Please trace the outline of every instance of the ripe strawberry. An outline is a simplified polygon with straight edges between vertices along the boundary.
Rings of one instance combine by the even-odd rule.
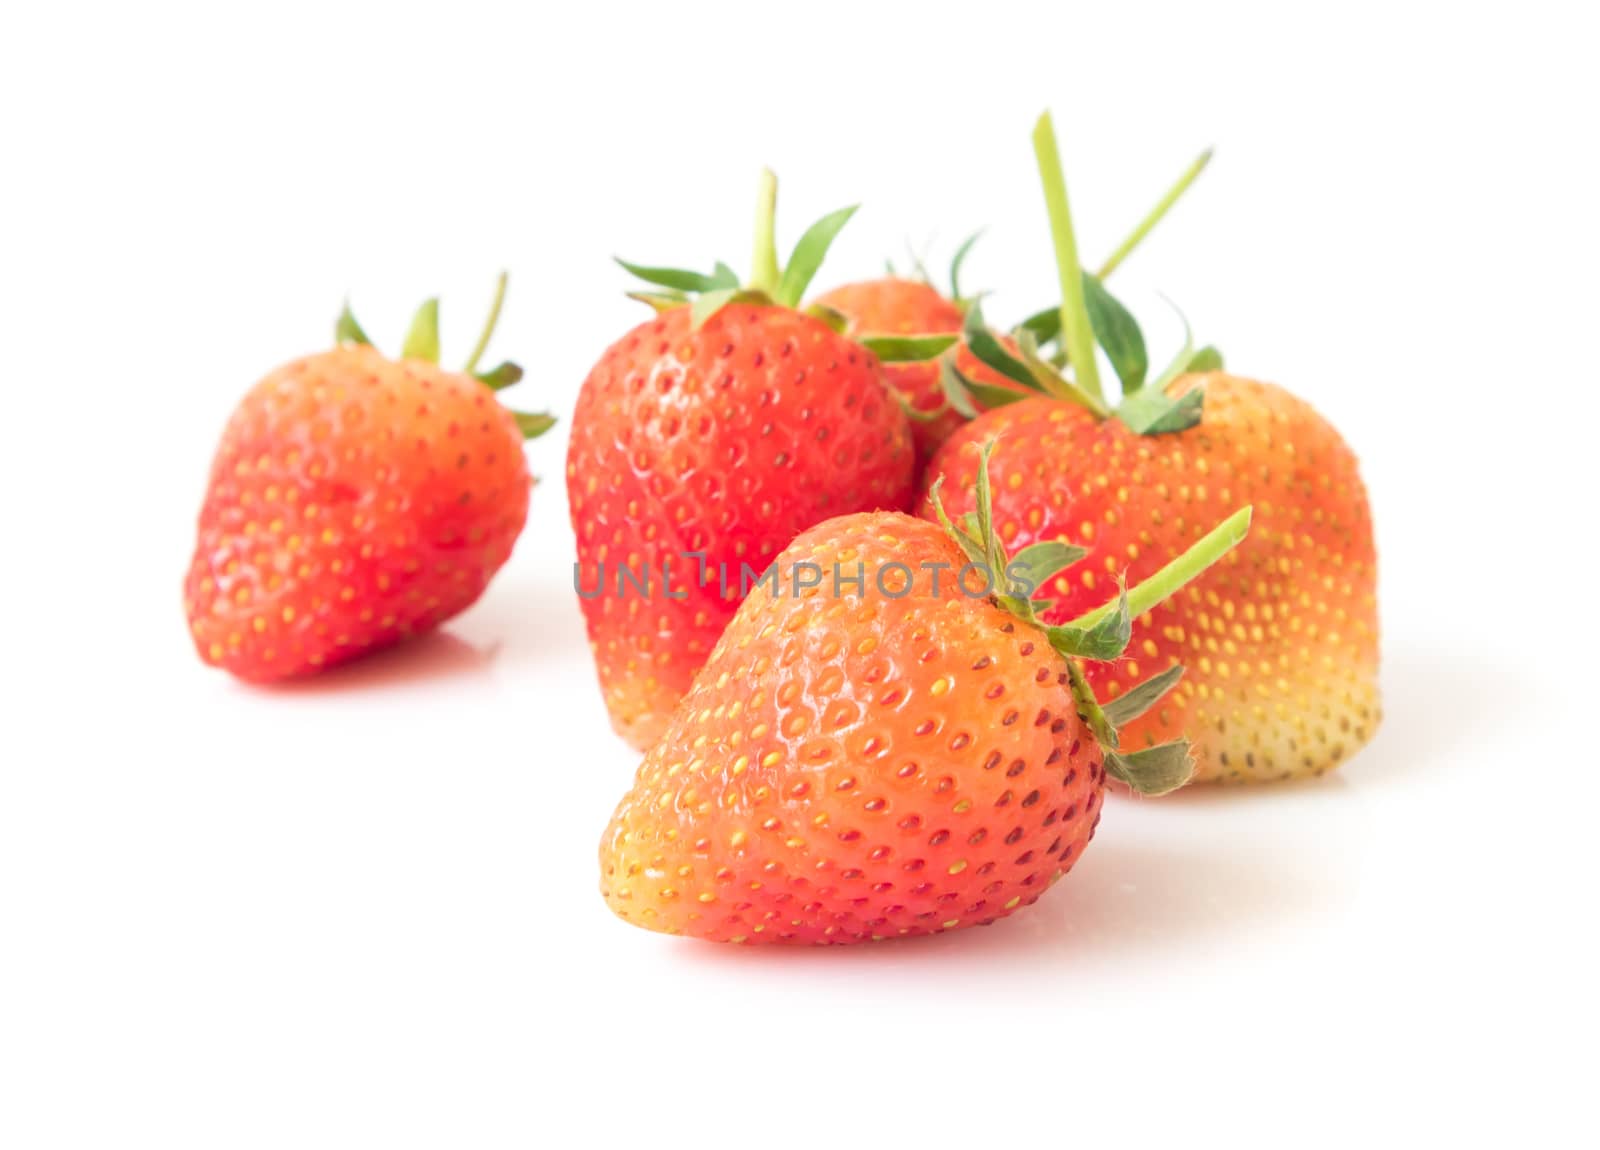
[[[920,475],[945,441],[986,406],[985,396],[992,388],[1014,394],[1018,385],[974,355],[965,339],[937,359],[918,356],[905,362],[890,362],[890,350],[912,350],[904,341],[943,334],[956,335],[983,328],[976,297],[964,297],[960,287],[960,268],[978,236],[974,234],[958,248],[951,265],[949,298],[933,287],[919,264],[920,279],[899,277],[891,267],[887,277],[844,285],[817,297],[815,304],[842,315],[847,322],[845,333],[881,353],[886,380],[903,399],[911,418]],[[1201,154],[1097,271],[1096,281],[1103,281],[1128,257],[1204,170],[1212,157],[1209,150]],[[1013,340],[1002,338],[1001,345],[1015,357],[1018,350]],[[915,349],[933,353],[937,344]]]
[[[895,276],[843,285],[816,298],[816,306],[830,309],[846,318],[845,334],[881,352],[898,339],[915,339],[938,335],[959,336],[965,325],[969,302],[960,298],[957,276],[970,240],[959,252],[952,270],[952,298],[947,298],[926,281]],[[952,363],[966,378],[1004,388],[1011,386],[1008,380],[977,360],[964,346],[957,344],[940,358],[923,358],[882,364],[885,379],[902,400],[911,418],[919,473],[942,443],[975,413],[978,404],[957,398],[955,407],[947,390],[947,363]]]
[[[438,367],[437,300],[420,309],[399,361],[375,351],[347,308],[338,325],[336,349],[291,362],[268,375],[247,394],[227,424],[213,464],[185,588],[185,609],[200,658],[247,680],[266,682],[308,674],[433,627],[471,605],[509,555],[526,517],[530,484],[521,443],[549,428],[551,416],[514,414],[496,402],[494,390],[516,382],[522,371],[510,362],[477,376],[472,373],[491,335],[506,284],[502,275],[489,323],[464,372]]]
[[[1087,562],[1049,587],[1056,604],[1041,614],[1048,622],[1069,618],[1109,599],[1121,574],[1137,580],[1173,558],[1218,511],[1248,501],[1258,509],[1253,531],[1244,546],[1169,602],[1137,620],[1126,657],[1088,668],[1089,681],[1111,700],[1181,660],[1190,671],[1166,702],[1123,730],[1129,746],[1186,734],[1196,747],[1197,779],[1224,782],[1263,781],[1323,773],[1369,740],[1379,720],[1376,573],[1372,523],[1355,456],[1332,427],[1303,402],[1277,387],[1221,373],[1215,352],[1185,353],[1159,380],[1144,385],[1144,348],[1137,327],[1093,279],[1083,278],[1081,302],[1066,289],[1079,281],[1069,213],[1047,121],[1036,136],[1062,265],[1065,304],[1058,316],[1075,378],[1053,374],[1035,355],[1027,365],[988,356],[1017,379],[1032,375],[1043,394],[994,408],[953,436],[927,471],[963,489],[978,467],[978,445],[996,438],[994,517],[1002,539],[1013,547],[1062,540],[1089,550]],[[1091,337],[1099,338],[1124,381],[1125,400],[1114,414],[1101,399]],[[1053,316],[1030,320],[1034,333],[1055,334]],[[957,493],[952,510],[968,510]]]
[[[1118,751],[1115,724],[1151,704],[1173,678],[1103,710],[1088,692],[1076,659],[1114,653],[1126,639],[1130,611],[1162,598],[1236,542],[1249,522],[1247,510],[1233,517],[1182,560],[1099,618],[1049,630],[1037,621],[1029,597],[1034,586],[1081,553],[1053,544],[1007,558],[985,514],[988,495],[980,471],[977,520],[967,529],[943,528],[897,513],[863,513],[832,519],[803,533],[777,560],[774,581],[758,586],[741,606],[613,816],[600,846],[601,893],[618,916],[648,929],[718,941],[837,945],[990,923],[1032,903],[1076,862],[1095,832],[1107,775],[1154,794],[1183,784],[1192,768],[1181,741],[1131,755]]]
[[[808,231],[781,273],[771,246],[775,189],[769,174],[764,185],[755,282],[742,289],[724,264],[712,275],[625,266],[667,291],[640,295],[663,310],[607,349],[583,385],[573,417],[567,471],[571,516],[578,547],[578,590],[613,728],[639,750],[653,743],[737,606],[746,574],[758,576],[799,531],[831,516],[869,509],[908,509],[916,488],[908,419],[886,389],[874,354],[795,307],[832,238],[854,209],[834,213]]]

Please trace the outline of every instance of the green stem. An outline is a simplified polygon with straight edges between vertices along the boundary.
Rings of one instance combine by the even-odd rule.
[[[1114,272],[1163,218],[1199,176],[1211,160],[1213,152],[1208,148],[1191,163],[1180,178],[1106,260],[1095,274],[1096,278],[1103,281]]]
[[[1249,529],[1253,508],[1248,505],[1230,516],[1181,555],[1127,592],[1130,617],[1137,618],[1161,603],[1203,572],[1245,538]],[[1071,621],[1067,626],[1086,630],[1115,609],[1117,601],[1113,600]]]
[[[1040,116],[1033,134],[1033,141],[1050,221],[1061,290],[1061,326],[1063,342],[1077,382],[1081,389],[1098,399],[1104,398],[1095,357],[1095,341],[1083,293],[1081,268],[1073,229],[1067,192],[1051,117],[1048,111]]]
[[[438,363],[440,351],[439,322],[439,299],[433,298],[424,302],[416,312],[402,348],[402,358],[419,360],[432,363]]]
[[[769,169],[763,169],[760,180],[755,228],[751,279],[748,286],[752,290],[771,295],[776,292],[780,282],[780,271],[775,238],[775,223],[777,188],[777,176]]]
[[[474,348],[463,369],[463,374],[470,374],[474,372],[485,352],[495,330],[501,313],[508,282],[508,274],[502,270],[498,278],[496,289],[485,325]]]

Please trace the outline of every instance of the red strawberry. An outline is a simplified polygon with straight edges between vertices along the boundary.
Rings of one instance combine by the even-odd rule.
[[[835,944],[931,933],[992,922],[1034,902],[1077,861],[1095,832],[1107,775],[1152,794],[1181,785],[1192,768],[1182,742],[1132,755],[1118,751],[1115,725],[1155,702],[1166,682],[1103,710],[1087,691],[1077,658],[1115,653],[1126,640],[1130,613],[1170,593],[1237,541],[1249,519],[1243,511],[1108,614],[1050,630],[1038,622],[1029,599],[1033,587],[1079,554],[1055,544],[1007,557],[986,515],[988,492],[978,479],[979,517],[970,530],[936,526],[892,512],[834,518],[803,533],[778,559],[774,581],[757,587],[743,603],[616,811],[600,847],[601,891],[614,913],[640,927],[712,940],[749,943]]]
[[[978,297],[964,298],[960,288],[960,269],[977,236],[971,236],[958,248],[950,270],[950,294],[948,298],[933,287],[919,265],[920,278],[901,278],[891,269],[887,277],[844,285],[818,297],[815,303],[845,317],[847,334],[873,348],[885,360],[884,373],[892,388],[901,395],[911,415],[920,475],[942,444],[966,422],[989,405],[984,398],[993,389],[1001,389],[997,402],[1006,403],[1018,384],[974,355],[965,339],[939,359],[914,357],[905,362],[890,362],[892,349],[909,337],[967,333],[982,329],[982,318],[977,309]],[[1096,281],[1103,281],[1128,257],[1205,169],[1212,155],[1209,150],[1201,154],[1096,272]],[[1019,353],[1014,341],[1001,337],[1001,344],[1013,357]]]
[[[891,276],[880,279],[857,282],[831,290],[816,299],[815,304],[841,314],[847,320],[846,334],[881,352],[897,338],[960,334],[965,324],[968,301],[947,298],[925,281]],[[957,399],[960,408],[953,406],[946,389],[947,363],[952,363],[968,379],[1004,388],[1011,383],[972,356],[964,346],[958,345],[940,357],[884,362],[883,369],[886,381],[901,396],[911,416],[919,472],[947,438],[969,419],[981,403]],[[952,285],[958,284],[957,276],[965,245],[952,270]]]
[[[213,464],[185,589],[185,609],[201,659],[249,681],[272,681],[311,673],[436,626],[471,605],[509,555],[526,517],[530,484],[521,443],[549,428],[551,417],[514,414],[496,402],[494,390],[516,382],[522,371],[509,362],[479,376],[472,373],[492,332],[506,283],[502,276],[490,320],[466,370],[454,373],[438,366],[437,300],[422,305],[399,361],[376,352],[347,309],[337,328],[337,348],[289,363],[270,374],[246,395],[228,423]]]
[[[987,355],[992,364],[1037,383],[1037,395],[990,411],[951,438],[928,470],[961,490],[978,468],[978,446],[994,438],[995,522],[1008,547],[1062,540],[1089,550],[1088,560],[1046,589],[1056,602],[1042,617],[1052,622],[1076,616],[1114,595],[1118,575],[1138,580],[1180,553],[1219,511],[1249,501],[1258,512],[1249,541],[1174,599],[1137,620],[1126,657],[1089,667],[1088,677],[1102,697],[1114,699],[1181,660],[1190,670],[1168,701],[1124,729],[1128,746],[1185,734],[1195,744],[1198,780],[1246,782],[1319,774],[1339,764],[1370,738],[1379,720],[1376,569],[1371,518],[1355,457],[1336,431],[1307,405],[1278,387],[1199,368],[1221,364],[1214,352],[1186,353],[1159,380],[1144,384],[1144,347],[1136,325],[1093,278],[1083,277],[1081,300],[1068,290],[1061,312],[1029,321],[1036,333],[1062,328],[1074,378],[1069,380],[1034,358],[1027,365]],[[1036,136],[1066,289],[1080,282],[1067,203],[1047,121]],[[1125,399],[1114,414],[1100,397],[1093,338],[1098,337],[1124,381]],[[960,493],[950,500],[956,513],[969,509]]]
[[[885,387],[876,356],[795,307],[830,241],[854,209],[834,213],[808,231],[781,273],[770,243],[775,183],[764,183],[756,279],[743,289],[723,264],[712,275],[625,266],[667,291],[640,295],[664,310],[608,348],[584,383],[574,415],[567,467],[572,523],[577,537],[579,593],[606,702],[615,730],[638,749],[653,743],[742,598],[741,584],[759,574],[799,531],[833,515],[880,508],[907,509],[914,493],[914,462],[908,420]]]

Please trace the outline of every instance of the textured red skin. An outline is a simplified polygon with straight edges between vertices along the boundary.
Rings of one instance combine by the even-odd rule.
[[[850,321],[846,333],[853,337],[867,335],[959,333],[965,320],[960,309],[931,286],[920,281],[890,277],[841,286],[821,296],[815,301],[842,314]],[[935,416],[929,420],[912,420],[919,473],[940,445],[966,420],[945,405],[936,361],[884,364],[884,374],[891,387],[901,394],[915,411]]]
[[[1077,716],[1064,663],[1038,629],[1013,618],[987,598],[962,596],[952,582],[966,560],[942,530],[906,515],[861,514],[831,520],[802,534],[779,559],[780,572],[804,562],[865,576],[865,590],[828,581],[797,596],[790,585],[757,587],[742,605],[613,816],[600,847],[601,893],[618,916],[647,929],[735,943],[843,944],[984,925],[1032,903],[1077,861],[1100,820],[1105,773],[1100,749]]]
[[[185,608],[200,658],[247,680],[266,682],[308,674],[433,627],[470,606],[507,559],[526,519],[531,482],[516,420],[478,380],[419,361],[390,361],[369,347],[345,347],[289,363],[270,374],[246,395],[230,419],[215,456],[185,587]]]
[[[567,468],[571,516],[578,547],[580,600],[612,725],[637,750],[653,743],[739,603],[741,564],[758,573],[802,530],[832,516],[873,509],[908,510],[916,489],[909,421],[886,391],[876,357],[817,320],[787,308],[738,304],[724,308],[694,332],[687,307],[670,310],[634,329],[604,353],[582,388],[573,418]],[[648,600],[630,585],[617,594],[617,565],[659,576],[670,562],[676,599],[654,590]],[[685,553],[700,553],[711,578],[701,587]],[[726,593],[717,574],[726,571]]]
[[[1197,781],[1246,782],[1319,774],[1338,765],[1371,737],[1381,716],[1376,683],[1379,638],[1372,522],[1355,457],[1333,428],[1305,403],[1272,385],[1216,373],[1180,379],[1173,392],[1199,387],[1206,393],[1203,422],[1182,433],[1139,437],[1117,420],[1099,422],[1079,407],[1048,399],[1031,399],[986,413],[951,438],[927,471],[928,485],[943,474],[942,500],[952,516],[970,511],[980,443],[995,438],[990,468],[996,526],[1009,551],[1056,538],[1088,549],[1089,554],[1039,593],[1057,604],[1042,616],[1050,623],[1063,623],[1110,599],[1121,571],[1131,585],[1151,575],[1240,506],[1254,504],[1252,528],[1245,542],[1173,598],[1136,621],[1126,656],[1114,662],[1086,664],[1087,676],[1104,701],[1180,661],[1186,677],[1161,704],[1122,730],[1123,747],[1136,748],[1187,734],[1194,745]],[[934,517],[924,497],[919,513]]]
[[[959,333],[965,320],[960,308],[924,281],[889,277],[841,286],[819,297],[815,302],[839,312],[850,322],[845,333],[855,339],[868,334],[889,335]],[[919,476],[940,446],[968,420],[947,405],[941,383],[938,359],[926,361],[884,364],[882,369],[889,384],[904,397],[913,410],[933,417],[911,421]],[[1014,390],[1014,384],[976,359],[963,344],[958,348],[956,366],[968,379]]]

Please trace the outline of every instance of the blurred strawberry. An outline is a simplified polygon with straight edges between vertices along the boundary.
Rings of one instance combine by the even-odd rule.
[[[722,263],[710,274],[623,265],[653,286],[637,295],[660,311],[607,349],[584,383],[574,415],[566,470],[572,522],[577,537],[579,594],[605,700],[615,729],[637,749],[652,744],[737,607],[746,587],[800,531],[830,516],[871,509],[908,509],[914,492],[914,459],[908,419],[885,386],[877,356],[798,305],[829,244],[855,209],[834,212],[804,233],[786,267],[779,267],[773,237],[776,184],[769,172],[763,181],[754,276],[746,286]]]
[[[522,369],[508,362],[482,374],[474,372],[494,328],[506,284],[502,275],[490,318],[467,367],[458,373],[438,366],[437,300],[422,305],[398,360],[376,351],[347,308],[337,327],[337,347],[279,367],[249,391],[231,417],[218,448],[199,519],[196,544],[185,584],[185,610],[200,658],[245,679],[264,682],[309,674],[437,626],[474,602],[509,555],[525,521],[531,482],[521,444],[552,426],[551,416],[516,414],[497,403],[495,391],[519,381]]]
[[[1186,348],[1165,372],[1147,382],[1147,353],[1138,325],[1095,277],[1080,274],[1064,182],[1048,117],[1035,134],[1060,267],[1064,303],[1027,321],[1019,331],[1016,355],[979,333],[973,347],[987,364],[1013,380],[1025,394],[988,395],[989,411],[953,435],[928,469],[929,481],[948,480],[953,512],[967,512],[962,493],[979,466],[979,447],[994,439],[995,523],[1008,547],[1066,542],[1089,551],[1084,564],[1050,583],[1046,621],[1069,619],[1114,597],[1120,576],[1136,581],[1173,560],[1220,513],[1245,502],[1256,506],[1255,526],[1245,544],[1174,599],[1137,619],[1126,656],[1087,669],[1100,695],[1113,700],[1181,662],[1190,670],[1166,702],[1124,727],[1128,746],[1185,735],[1194,743],[1198,779],[1223,782],[1263,781],[1319,774],[1341,763],[1370,739],[1379,721],[1376,565],[1370,510],[1355,456],[1336,431],[1307,404],[1276,386],[1225,374],[1215,350]],[[1102,396],[1095,347],[1097,341],[1122,381],[1123,399],[1114,410]],[[1058,340],[1063,351],[1052,357],[1040,347]]]

